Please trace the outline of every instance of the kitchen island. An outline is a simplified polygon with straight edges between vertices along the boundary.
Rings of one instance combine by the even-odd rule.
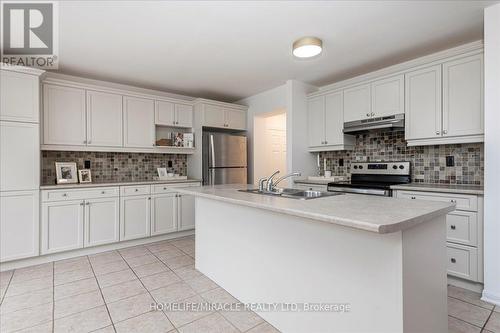
[[[241,192],[246,186],[226,186],[182,188],[179,192],[196,196],[196,268],[244,303],[263,306],[255,311],[280,330],[286,332],[447,332],[447,316],[445,215],[454,209],[455,204],[347,194],[308,200],[299,200]],[[281,310],[269,310],[264,307],[270,304]]]

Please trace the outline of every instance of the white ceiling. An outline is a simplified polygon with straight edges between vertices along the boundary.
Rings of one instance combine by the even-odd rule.
[[[314,1],[265,2],[261,1],[205,2],[113,1],[60,1],[60,33],[59,46],[60,72],[196,96],[231,101],[246,97],[282,84],[290,78],[316,85],[327,84],[423,55],[482,38],[483,8],[498,1]],[[306,60],[295,60],[291,54],[291,43],[296,39],[307,34],[323,39],[324,51],[318,58]]]

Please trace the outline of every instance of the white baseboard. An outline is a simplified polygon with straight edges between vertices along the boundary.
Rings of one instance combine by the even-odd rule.
[[[500,295],[496,295],[485,290],[483,290],[481,300],[500,306]]]
[[[42,264],[54,261],[72,258],[85,255],[89,255],[133,246],[145,244],[176,238],[188,236],[194,234],[196,230],[192,230],[182,231],[174,233],[146,238],[115,243],[88,248],[74,250],[53,254],[44,255],[35,257],[11,261],[0,264],[0,272],[15,269],[17,269],[29,266]]]
[[[474,282],[448,275],[448,284],[465,289],[473,291],[478,293],[482,293],[484,287],[482,283]]]

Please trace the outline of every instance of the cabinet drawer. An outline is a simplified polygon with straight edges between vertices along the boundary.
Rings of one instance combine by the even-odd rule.
[[[473,195],[469,195],[446,193],[420,192],[404,191],[398,191],[397,197],[402,198],[415,199],[435,201],[450,202],[456,203],[456,209],[461,210],[474,211],[478,211],[478,200],[477,196]]]
[[[75,200],[79,200],[95,198],[115,197],[119,196],[119,187],[100,187],[98,188],[72,189],[64,190],[48,190],[42,191],[42,201],[47,202],[56,201]]]
[[[478,281],[478,254],[476,248],[464,246],[453,244],[447,243],[447,261],[448,259],[447,268],[448,274],[462,278],[474,281]]]
[[[194,182],[190,183],[184,183],[166,184],[152,185],[152,194],[176,192],[175,191],[176,188],[185,187],[200,186],[199,182]]]
[[[120,187],[120,195],[122,196],[143,195],[149,195],[151,192],[151,186],[149,185],[142,185],[138,186],[124,186]]]
[[[477,235],[477,230],[478,218],[477,213],[471,212],[459,211],[455,211],[450,213],[446,216],[447,232],[447,241],[472,246],[478,246]]]

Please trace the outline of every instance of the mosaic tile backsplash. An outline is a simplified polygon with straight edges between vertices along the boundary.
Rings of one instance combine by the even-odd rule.
[[[153,180],[153,176],[157,176],[157,168],[162,167],[167,168],[167,171],[183,175],[187,174],[186,155],[176,154],[130,153],[106,152],[80,152],[58,151],[42,151],[41,165],[42,169],[41,177],[42,185],[52,185],[56,183],[55,162],[76,162],[78,169],[83,169],[85,160],[91,160],[92,182],[94,183],[132,181],[146,181]],[[172,167],[168,167],[168,161],[172,161]]]
[[[350,177],[350,168],[351,162],[394,161],[410,161],[412,168],[412,182],[423,183],[458,184],[483,185],[484,173],[484,147],[483,143],[463,144],[407,147],[403,131],[378,130],[357,135],[354,150],[350,151],[320,152],[320,159],[327,158],[327,169],[331,170],[333,175]],[[454,156],[455,167],[446,167],[446,156]],[[344,166],[339,166],[339,159],[344,160]]]

